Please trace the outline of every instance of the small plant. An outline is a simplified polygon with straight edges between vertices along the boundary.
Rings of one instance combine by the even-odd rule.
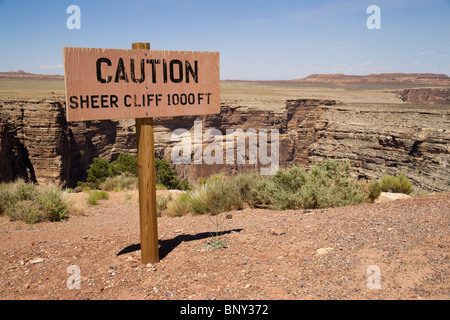
[[[411,181],[403,175],[400,175],[397,177],[389,175],[384,175],[386,176],[383,176],[380,182],[381,191],[386,192],[400,193],[409,194],[411,193],[413,189],[413,185]]]
[[[102,191],[97,190],[89,192],[89,196],[87,201],[89,205],[96,205],[98,204],[98,200],[105,200],[109,199],[109,195],[106,191]]]
[[[181,195],[176,199],[168,203],[166,213],[168,216],[177,217],[183,216],[193,211],[192,209],[191,202],[191,198],[189,194],[185,193]]]
[[[203,184],[195,187],[194,189],[189,192],[191,199],[191,205],[194,213],[201,214],[209,214],[216,215],[224,211],[228,211],[234,208],[242,208],[243,205],[237,185],[235,180],[221,175],[213,175]]]
[[[78,182],[75,191],[81,191],[101,189],[118,191],[128,189],[137,184],[137,174],[138,168],[137,163],[137,159],[133,156],[129,154],[121,153],[116,161],[108,162],[107,160],[99,158],[94,158],[87,171],[87,182]],[[176,172],[165,159],[155,159],[156,181],[160,189],[170,189],[189,190],[190,186],[187,180],[178,180]]]
[[[381,192],[381,187],[379,182],[377,181],[371,181],[369,185],[369,198],[373,200],[374,200],[380,196]]]
[[[360,183],[350,177],[350,166],[347,162],[341,163],[328,160],[321,164],[313,166],[309,172],[299,167],[292,167],[288,169],[284,169],[280,168],[274,176],[257,179],[250,191],[251,195],[248,200],[249,204],[256,207],[267,207],[278,210],[293,209],[303,208],[304,209],[310,209],[336,207],[359,204],[364,202],[368,195],[363,191]]]
[[[158,195],[157,198],[156,202],[157,204],[157,215],[159,218],[162,214],[167,208],[167,206],[168,202],[173,200],[172,196],[170,193],[168,196]]]
[[[224,218],[222,213],[212,216],[208,215],[208,217],[211,222],[215,227],[215,231],[210,233],[211,240],[210,240],[205,243],[205,247],[208,249],[214,249],[227,248],[227,244],[226,243],[222,241],[223,227],[223,222],[225,218]]]
[[[32,224],[43,221],[61,221],[66,218],[73,204],[63,198],[63,193],[61,189],[53,185],[45,185],[39,186],[32,183],[26,183],[20,180],[13,183],[7,183],[0,184],[0,214],[6,214],[15,220],[20,220]]]
[[[92,163],[89,168],[87,172],[87,182],[93,184],[94,188],[98,189],[101,183],[103,183],[106,179],[106,178],[111,176],[111,171],[109,166],[109,162],[103,159],[99,158],[94,158]]]
[[[159,159],[155,158],[156,179],[156,183],[161,184],[165,186],[169,189],[188,190],[189,186],[186,179],[181,181],[177,178],[177,173],[175,169],[171,168],[169,162],[164,159]]]
[[[137,163],[137,159],[133,156],[131,154],[121,153],[118,158],[114,161],[110,163],[110,167],[111,175],[113,176],[120,175],[126,173],[130,175],[132,175],[137,176],[137,172],[138,168]]]
[[[137,177],[127,172],[113,177],[109,177],[102,183],[99,186],[100,189],[108,191],[117,191],[115,192],[126,190],[136,190],[138,187],[138,181]]]

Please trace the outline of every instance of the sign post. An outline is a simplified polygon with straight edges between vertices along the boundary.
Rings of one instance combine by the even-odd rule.
[[[150,263],[154,264],[159,262],[159,251],[158,240],[157,217],[156,194],[156,178],[154,150],[154,135],[153,118],[136,118],[136,137],[138,165],[139,210],[140,220],[141,259],[144,264]],[[150,43],[132,43],[132,49],[139,49],[150,50]]]
[[[153,117],[167,117],[187,115],[216,114],[220,112],[219,52],[173,51],[150,50],[150,43],[132,43],[132,50],[81,48],[63,47],[65,76],[67,121],[105,120],[134,118],[136,122],[136,136],[138,159],[139,207],[141,246],[141,259],[144,264],[159,262],[156,196],[156,184]]]

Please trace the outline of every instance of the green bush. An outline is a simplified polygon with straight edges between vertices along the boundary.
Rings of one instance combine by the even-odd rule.
[[[348,162],[340,163],[333,161],[326,161],[323,165],[314,167],[308,176],[308,179],[302,193],[305,197],[303,200],[303,206],[305,209],[310,208],[319,208],[338,207],[363,203],[366,200],[367,196],[363,191],[358,181],[350,177],[350,166]]]
[[[181,181],[177,178],[177,174],[175,169],[171,168],[169,162],[164,159],[159,159],[155,158],[156,179],[156,183],[161,184],[165,186],[169,189],[187,190],[189,189],[189,185],[186,180]]]
[[[389,175],[384,175],[386,176],[383,176],[380,182],[380,186],[382,191],[385,192],[402,193],[406,194],[410,194],[411,193],[413,189],[413,185],[411,181],[403,175],[400,175],[397,177]]]
[[[137,164],[137,159],[133,156],[129,154],[121,153],[118,158],[118,159],[112,162],[111,161],[110,167],[111,175],[114,176],[120,175],[126,173],[133,174],[131,175],[137,176],[138,167]]]
[[[111,177],[107,177],[105,181],[99,185],[99,188],[103,190],[110,191],[136,190],[138,187],[138,179],[137,177],[132,175],[131,173],[126,172],[119,175]]]
[[[213,175],[203,184],[197,186],[189,192],[191,199],[191,205],[194,213],[201,214],[206,214],[206,213],[214,215],[218,214],[222,212],[237,208],[237,209],[242,208],[243,204],[239,189],[235,179],[228,178],[222,175]]]
[[[87,172],[87,182],[92,184],[96,190],[97,189],[98,189],[101,183],[103,183],[106,179],[108,177],[112,176],[112,175],[109,162],[103,159],[99,158],[94,158],[92,163],[89,167],[88,171]]]
[[[252,196],[250,200],[250,204],[257,207],[268,207],[278,210],[304,208],[309,209],[335,207],[359,204],[363,202],[367,197],[358,182],[350,177],[350,165],[347,163],[339,163],[335,161],[326,160],[323,164],[312,167],[310,171],[306,172],[303,168],[297,167],[293,167],[289,169],[282,169],[281,167],[275,175],[265,178],[260,179],[252,189]]]
[[[20,220],[30,224],[45,221],[57,221],[64,220],[67,216],[71,207],[71,203],[67,201],[63,198],[61,189],[53,185],[46,185],[40,186],[22,181],[15,181],[17,182],[0,185],[0,214],[6,214],[15,220]]]
[[[377,181],[371,181],[368,187],[368,193],[369,191],[368,198],[371,203],[372,202],[380,196],[381,192],[381,186],[379,182]]]
[[[109,190],[125,190],[135,184],[133,179],[130,178],[126,179],[124,177],[136,177],[138,171],[137,160],[133,155],[121,153],[116,161],[110,162],[100,158],[94,158],[87,172],[87,182],[78,182],[77,185],[76,191],[87,191],[95,189],[101,189],[106,188]],[[156,183],[159,185],[169,189],[189,190],[190,186],[187,180],[180,181],[177,177],[176,171],[170,167],[170,164],[164,159],[159,159],[155,158]],[[118,176],[122,176],[123,177],[115,179]]]
[[[109,199],[109,194],[105,191],[100,191],[97,190],[89,192],[89,196],[87,201],[89,205],[96,205],[98,204],[98,200],[105,200]]]
[[[156,200],[157,206],[157,215],[159,218],[166,209],[167,211],[168,203],[168,202],[173,200],[172,196],[169,194],[168,196],[160,195],[158,195]]]
[[[52,186],[54,187],[49,187],[43,191],[38,199],[41,208],[45,213],[45,219],[51,221],[59,221],[65,219],[69,212],[70,206],[68,206],[66,201],[62,198],[62,192],[59,188]]]
[[[193,211],[191,204],[191,199],[190,194],[186,193],[181,195],[176,199],[175,200],[168,203],[166,213],[168,216],[177,217],[183,216]]]
[[[308,172],[303,168],[295,166],[289,169],[280,168],[273,176],[262,176],[258,173],[244,173],[229,177],[217,175],[201,179],[201,183],[195,186],[189,193],[170,204],[168,210],[171,215],[180,215],[190,212],[200,214],[209,214],[216,215],[222,212],[241,208],[247,204],[253,207],[266,207],[279,210],[304,208],[309,209],[336,207],[360,204],[367,200],[369,194],[374,197],[377,193],[377,184],[372,184],[364,190],[363,186],[355,179],[350,176],[350,165],[346,162],[342,163],[328,160],[321,164],[313,166]]]
[[[302,205],[301,191],[307,180],[307,175],[303,168],[297,167],[293,167],[289,169],[284,169],[280,168],[275,175],[269,177],[269,181],[261,184],[260,186],[260,195],[257,195],[257,199],[261,198],[265,201],[261,204],[277,210],[294,209],[301,207]]]

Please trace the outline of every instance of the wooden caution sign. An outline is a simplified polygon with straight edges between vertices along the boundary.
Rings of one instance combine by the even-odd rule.
[[[104,49],[63,47],[66,91],[67,121],[76,121],[139,118],[210,114],[220,113],[219,52],[195,52],[175,51]]]
[[[80,48],[63,47],[65,75],[67,121],[103,120],[136,118],[136,137],[138,157],[139,211],[140,217],[141,259],[144,264],[159,262],[159,255],[156,202],[156,178],[155,169],[153,117],[211,114],[220,113],[220,95],[219,52],[150,51],[150,43],[132,43],[132,50]]]

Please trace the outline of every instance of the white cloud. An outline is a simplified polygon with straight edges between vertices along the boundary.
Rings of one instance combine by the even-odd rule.
[[[37,63],[37,64],[39,68],[44,69],[62,69],[64,67],[63,64],[57,64],[53,65],[47,64],[40,62]]]
[[[374,64],[371,62],[365,62],[363,63],[357,64],[356,67],[363,67],[368,66]]]

